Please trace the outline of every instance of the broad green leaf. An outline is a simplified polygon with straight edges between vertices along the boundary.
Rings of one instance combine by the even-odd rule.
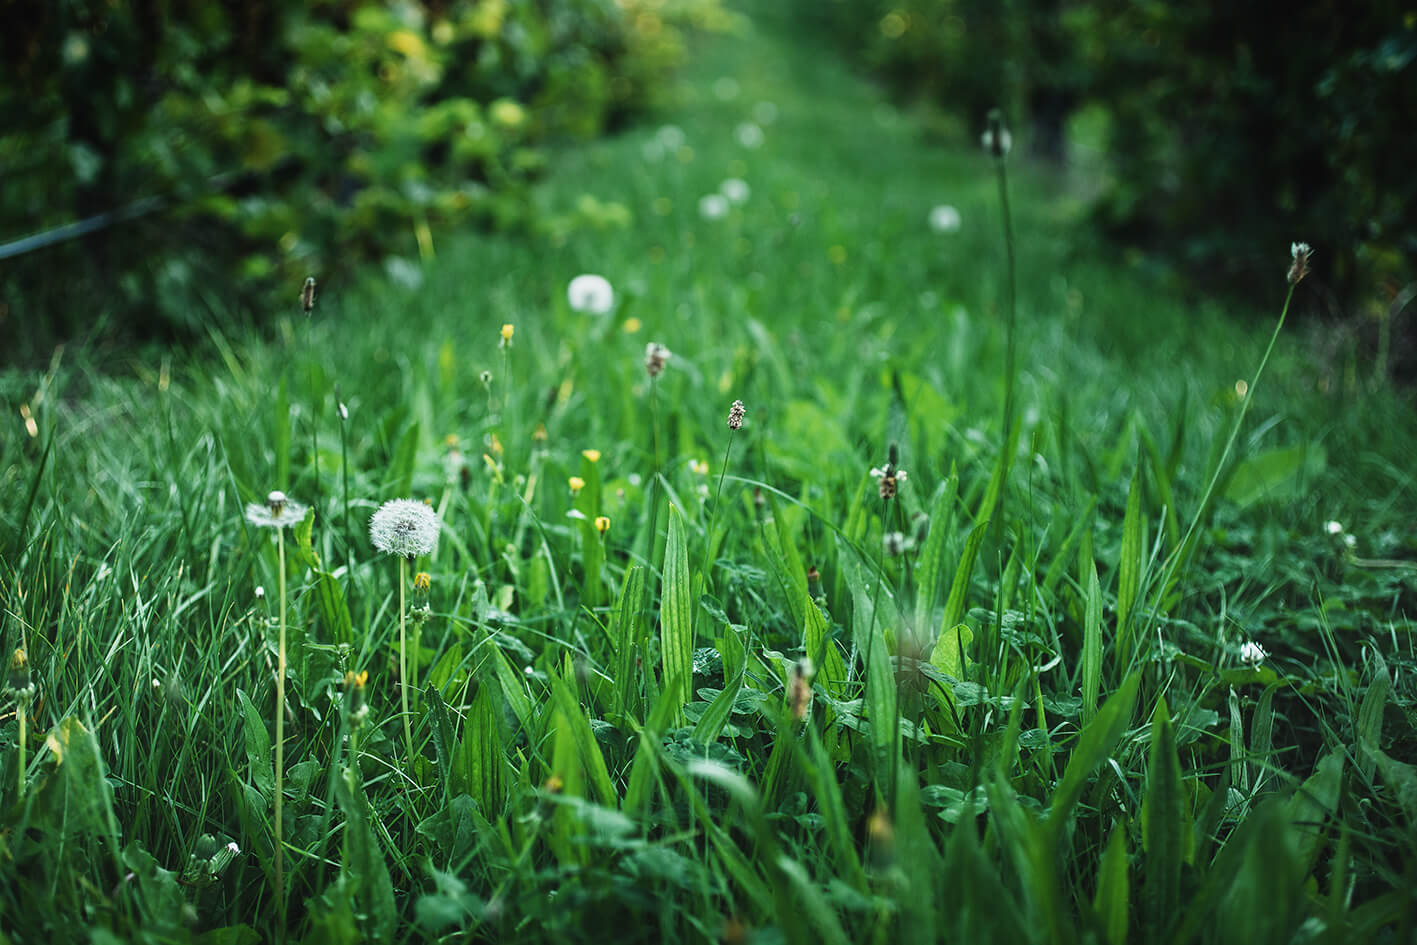
[[[1129,920],[1129,884],[1125,824],[1119,824],[1113,829],[1099,868],[1098,888],[1093,905],[1108,945],[1125,945]]]
[[[637,715],[640,710],[641,684],[642,678],[637,669],[637,659],[640,655],[642,616],[645,606],[645,568],[641,565],[633,565],[626,572],[619,597],[611,618],[610,635],[616,650],[614,698],[614,711],[618,716]]]
[[[674,692],[681,707],[690,700],[693,670],[692,660],[693,637],[687,545],[682,516],[677,507],[670,505],[661,607],[662,674],[665,690]]]
[[[944,550],[954,524],[955,505],[959,482],[957,475],[952,474],[937,493],[929,513],[927,534],[919,555],[916,571],[917,591],[914,626],[922,631],[931,625],[931,620],[942,581]]]
[[[969,582],[979,547],[987,532],[989,522],[982,519],[971,532],[966,541],[960,561],[955,571],[949,596],[946,604],[942,627],[943,631],[960,623],[966,611]]]
[[[274,771],[271,752],[271,740],[265,721],[244,691],[238,689],[236,695],[243,711],[245,747],[252,781],[268,804],[274,796]]]
[[[1277,499],[1292,495],[1304,479],[1322,472],[1326,465],[1326,452],[1320,447],[1301,444],[1295,446],[1276,448],[1258,453],[1238,463],[1229,475],[1224,494],[1228,500],[1243,508],[1265,499]]]
[[[597,802],[607,806],[617,804],[619,800],[611,783],[603,755],[591,729],[589,718],[566,679],[575,677],[568,653],[563,675],[549,674],[556,703],[572,734],[577,754],[589,780],[589,785]]]
[[[701,716],[694,729],[693,738],[703,744],[708,744],[716,740],[731,714],[738,694],[743,684],[743,674],[740,673],[719,693]]]
[[[1144,845],[1146,852],[1146,903],[1149,932],[1152,940],[1161,940],[1177,918],[1180,902],[1180,878],[1184,854],[1183,850],[1185,823],[1184,800],[1182,794],[1181,772],[1174,730],[1166,702],[1162,697],[1152,717],[1152,733],[1143,816]]]

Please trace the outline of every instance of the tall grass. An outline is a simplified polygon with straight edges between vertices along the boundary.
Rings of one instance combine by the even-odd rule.
[[[541,197],[561,224],[539,238],[450,238],[418,293],[374,277],[339,299],[339,324],[314,316],[305,353],[338,387],[340,446],[293,436],[282,349],[214,328],[211,348],[173,363],[169,422],[153,422],[160,372],[144,350],[117,364],[101,351],[69,350],[43,375],[5,374],[0,387],[35,423],[0,441],[4,653],[25,641],[35,687],[25,765],[8,696],[0,711],[0,933],[19,942],[81,929],[97,940],[168,941],[663,940],[1171,942],[1404,941],[1413,919],[1411,540],[1410,401],[1389,391],[1349,404],[1316,394],[1293,336],[1265,339],[1078,241],[1048,182],[1010,168],[1017,289],[999,252],[997,187],[984,154],[924,147],[916,124],[837,69],[767,29],[706,46],[682,91],[685,150],[649,128],[563,155]],[[405,648],[407,559],[398,574],[351,523],[397,495],[441,495],[419,646]],[[317,462],[341,475],[279,549],[241,522],[271,481],[313,485]],[[623,303],[603,318],[566,310],[564,282],[582,270],[611,274]],[[728,176],[749,179],[753,197],[721,219],[700,219],[697,200]],[[966,225],[947,238],[924,225],[931,204],[948,200]],[[889,501],[870,471],[890,442],[901,477]],[[643,373],[646,335],[676,352],[658,378]],[[586,216],[584,193],[633,215],[632,227]],[[287,621],[255,589],[289,579]],[[724,413],[741,397],[750,413],[725,445]],[[514,322],[517,356],[485,341]],[[746,149],[735,129],[752,120],[765,143]],[[725,462],[715,484],[700,470],[722,448]],[[1270,652],[1258,665],[1240,658],[1247,640]],[[1276,299],[1287,258],[1275,252]]]

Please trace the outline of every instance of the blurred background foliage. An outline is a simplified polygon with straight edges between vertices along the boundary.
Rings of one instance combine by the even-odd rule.
[[[109,213],[129,218],[119,226],[0,260],[0,329],[62,337],[108,318],[128,332],[195,330],[211,315],[224,316],[277,299],[292,304],[307,273],[336,280],[366,261],[429,258],[437,226],[468,220],[501,227],[533,226],[527,186],[543,169],[549,144],[600,135],[654,102],[668,73],[685,55],[685,29],[722,27],[729,17],[716,0],[219,0],[64,0],[34,5],[6,0],[1,31],[0,244]]]
[[[1103,230],[1175,262],[1209,288],[1269,290],[1274,246],[1302,238],[1316,246],[1329,293],[1324,304],[1334,313],[1386,319],[1417,269],[1417,176],[1409,172],[1414,156],[1410,124],[1417,111],[1417,8],[1392,0],[1353,5],[1332,0],[1267,1],[1239,4],[1183,4],[1153,0],[796,0],[798,10],[903,94],[932,101],[959,119],[961,130],[977,137],[989,107],[1004,107],[1019,142],[1032,156],[1068,165]]]

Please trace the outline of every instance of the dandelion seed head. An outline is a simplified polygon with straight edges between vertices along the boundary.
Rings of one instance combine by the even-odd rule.
[[[432,551],[440,529],[440,523],[435,512],[427,504],[411,499],[396,499],[384,503],[372,516],[370,522],[370,534],[373,545],[381,552],[412,558]]]
[[[937,205],[930,210],[928,218],[929,226],[932,231],[938,233],[950,233],[957,232],[961,227],[962,220],[959,211],[951,205]]]
[[[614,304],[614,291],[608,280],[598,274],[581,274],[571,280],[567,289],[567,297],[570,308],[575,311],[590,314],[600,315],[609,312]]]
[[[723,181],[720,186],[720,193],[730,204],[740,205],[746,202],[751,194],[751,189],[745,181],[739,178],[730,178]]]
[[[990,111],[988,118],[988,126],[981,138],[981,142],[985,150],[997,159],[1001,159],[1007,156],[1011,149],[1012,143],[1011,135],[1008,129],[1004,126],[1001,112],[995,109]]]
[[[764,134],[760,126],[753,122],[743,122],[734,129],[734,138],[741,147],[751,150],[756,150],[763,145],[765,138]]]
[[[1296,284],[1306,276],[1309,270],[1309,262],[1313,252],[1309,244],[1302,242],[1291,243],[1291,265],[1287,275],[1288,282],[1291,286]]]
[[[245,519],[257,527],[279,529],[294,525],[303,520],[308,509],[305,505],[291,500],[282,492],[277,490],[269,493],[264,503],[248,503],[245,507]]]
[[[698,210],[701,217],[707,220],[717,220],[723,218],[729,213],[730,205],[728,198],[718,192],[702,196],[698,203]]]

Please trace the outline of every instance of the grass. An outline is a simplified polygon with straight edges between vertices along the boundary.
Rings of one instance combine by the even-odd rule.
[[[1186,295],[1090,240],[1060,183],[1011,166],[1017,317],[1016,437],[1005,434],[1007,273],[997,177],[987,156],[925,139],[920,124],[763,13],[737,35],[705,39],[665,121],[685,138],[651,125],[563,154],[538,196],[550,225],[535,236],[447,235],[415,287],[404,270],[322,290],[308,329],[294,303],[269,338],[216,326],[199,352],[63,350],[46,370],[0,375],[14,426],[0,442],[4,645],[26,649],[34,681],[27,769],[19,771],[15,701],[0,703],[0,936],[22,943],[86,928],[94,941],[661,941],[1405,941],[1412,935],[1417,775],[1413,733],[1413,402],[1405,391],[1321,383],[1300,330],[1281,333],[1261,382],[1248,391],[1284,297],[1288,247],[1274,247],[1274,312],[1236,312]],[[368,516],[386,499],[427,498],[444,523],[418,591],[367,543]],[[279,551],[241,514],[275,488],[315,508]],[[583,270],[609,276],[620,297],[607,317],[570,312],[564,285]],[[720,219],[701,218],[698,201],[729,177],[748,181],[752,195]],[[280,620],[268,595],[284,576],[290,597],[284,705],[276,700]],[[399,629],[409,592],[413,692],[402,710]],[[869,472],[892,455],[908,474],[888,501]],[[283,852],[275,850],[276,731],[283,734]],[[941,201],[960,209],[959,233],[931,233],[926,213]],[[653,340],[674,352],[662,376],[646,378],[642,351]],[[1270,652],[1258,667],[1238,657],[1250,639]],[[731,438],[725,420],[735,398],[748,416]],[[986,502],[998,468],[1006,503]],[[1194,518],[1195,552],[1178,556]],[[742,145],[750,120],[764,143]]]

